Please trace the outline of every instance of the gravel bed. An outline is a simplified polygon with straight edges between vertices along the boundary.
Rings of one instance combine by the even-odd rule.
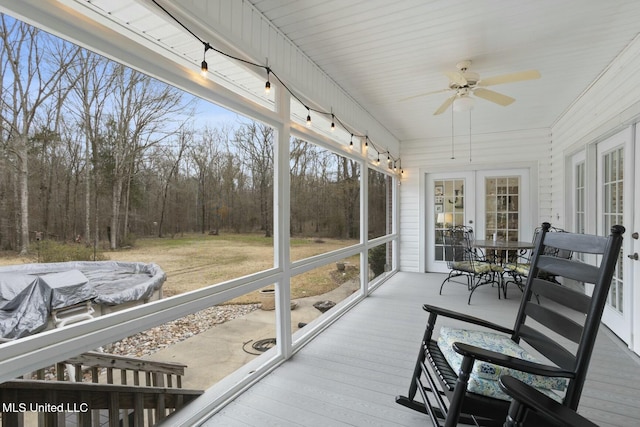
[[[104,352],[123,356],[140,357],[151,354],[159,350],[199,334],[217,325],[245,315],[260,308],[261,304],[231,304],[212,307],[139,333],[103,347]],[[45,380],[56,380],[55,367],[45,368]],[[90,381],[90,373],[86,372],[84,381]]]
[[[214,326],[245,315],[260,308],[260,304],[244,304],[238,305],[231,304],[212,307],[136,334],[104,347],[104,352],[126,356],[140,357],[151,354],[159,350],[187,339],[207,330]]]

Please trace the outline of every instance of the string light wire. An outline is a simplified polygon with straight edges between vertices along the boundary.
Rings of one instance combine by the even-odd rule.
[[[307,109],[307,126],[311,126],[311,120],[310,113],[312,112],[332,117],[331,128],[332,132],[335,128],[336,122],[344,129],[351,134],[351,141],[350,146],[354,145],[352,140],[354,136],[365,139],[365,147],[369,147],[369,142],[378,154],[377,162],[379,165],[379,157],[380,151],[373,143],[367,135],[360,135],[355,133],[346,126],[332,111],[328,112],[311,108],[296,95],[280,78],[268,65],[264,65],[257,63],[232,55],[214,47],[209,42],[205,41],[179,20],[169,11],[155,0],[151,1],[174,21],[203,45],[205,57],[208,50],[212,50],[228,58],[256,67],[264,69],[267,73],[267,81],[265,84],[265,92],[269,93],[271,87],[270,76],[272,75],[285,90],[305,108]],[[205,75],[208,70],[208,64],[204,58],[201,64],[201,70]],[[398,161],[401,159],[390,156],[388,149],[387,152],[389,161]]]

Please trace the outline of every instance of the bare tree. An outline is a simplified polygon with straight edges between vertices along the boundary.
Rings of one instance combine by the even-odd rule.
[[[183,130],[178,136],[177,147],[174,149],[165,149],[163,154],[165,169],[165,179],[162,194],[162,199],[159,223],[158,228],[158,237],[163,237],[163,227],[164,223],[167,199],[171,182],[179,169],[182,158],[188,144],[191,140],[192,134]]]
[[[266,237],[272,237],[273,210],[274,138],[274,129],[269,126],[255,122],[245,123],[236,130],[234,142],[237,150],[242,155],[246,166],[251,175],[253,191],[257,192],[260,227],[264,232]]]
[[[92,193],[94,202],[94,229],[93,244],[97,246],[99,235],[99,221],[98,196],[99,182],[97,172],[101,165],[98,147],[105,115],[105,109],[108,102],[113,80],[112,66],[110,61],[103,57],[88,51],[82,50],[76,63],[73,68],[73,73],[79,78],[73,87],[73,102],[69,111],[77,117],[80,132],[83,136],[84,144],[84,239],[86,246],[92,245],[91,220]],[[91,185],[93,181],[93,192]]]
[[[49,98],[60,92],[59,83],[78,53],[78,49],[44,33],[26,24],[0,14],[0,43],[2,43],[3,79],[10,86],[10,90],[5,90],[2,97],[3,107],[2,119],[8,130],[8,150],[16,161],[16,167],[20,213],[19,231],[21,254],[27,254],[29,247],[29,196],[28,139],[33,126],[37,110]]]
[[[122,202],[123,186],[134,172],[133,167],[136,163],[136,159],[150,147],[167,137],[167,132],[176,132],[174,116],[185,107],[182,103],[182,92],[172,87],[154,80],[150,77],[121,65],[116,65],[114,69],[113,105],[112,118],[115,132],[106,140],[110,146],[108,147],[111,158],[111,183],[112,187],[110,241],[111,250],[118,247],[120,211]]]
[[[190,151],[190,156],[194,163],[198,186],[197,193],[199,230],[203,233],[208,229],[218,225],[214,217],[216,215],[215,211],[218,200],[214,200],[215,196],[220,194],[221,187],[220,182],[220,163],[223,155],[222,148],[224,146],[223,133],[218,129],[204,128],[200,134],[199,141],[193,145]],[[218,232],[217,227],[215,232]]]

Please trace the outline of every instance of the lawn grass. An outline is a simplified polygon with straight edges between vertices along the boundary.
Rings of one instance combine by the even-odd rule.
[[[167,273],[167,279],[163,287],[163,294],[168,297],[271,268],[274,264],[274,253],[273,238],[266,238],[260,234],[234,234],[206,235],[193,233],[172,237],[158,238],[138,238],[133,248],[103,252],[106,259],[121,261],[156,263]],[[355,256],[345,261],[349,267],[344,271],[338,272],[335,264],[326,265],[293,278],[291,285],[292,298],[319,295],[334,289],[348,280],[358,279],[359,256]],[[299,260],[356,244],[358,241],[308,237],[291,239],[291,259]],[[36,260],[5,253],[0,255],[0,265],[20,264]],[[233,303],[256,303],[261,300],[257,291],[235,299]]]

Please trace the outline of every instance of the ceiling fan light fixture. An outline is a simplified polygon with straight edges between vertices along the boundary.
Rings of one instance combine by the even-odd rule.
[[[468,96],[461,96],[463,97],[456,98],[454,101],[453,106],[453,110],[456,112],[463,112],[471,110],[473,107],[475,102],[474,98],[472,98]]]

